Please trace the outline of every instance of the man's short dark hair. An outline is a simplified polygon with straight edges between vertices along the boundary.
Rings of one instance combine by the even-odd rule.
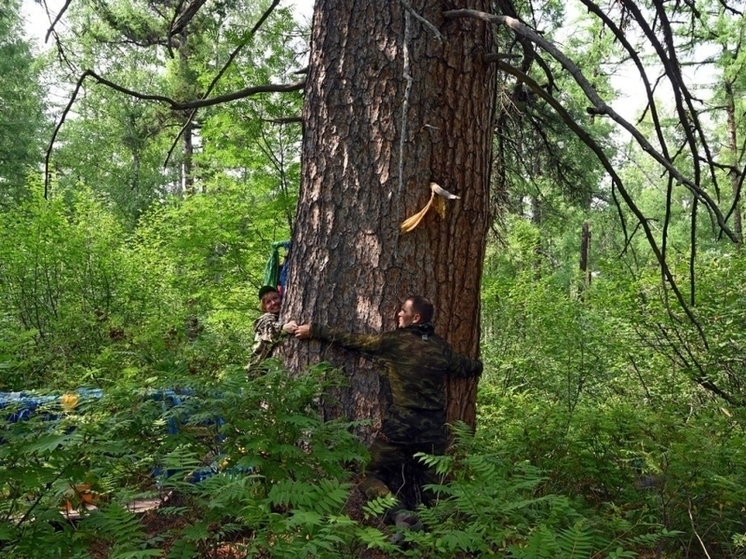
[[[407,298],[406,301],[410,301],[412,305],[412,309],[415,314],[419,314],[421,318],[420,323],[427,323],[431,322],[434,314],[434,308],[429,299],[419,295],[415,295]]]

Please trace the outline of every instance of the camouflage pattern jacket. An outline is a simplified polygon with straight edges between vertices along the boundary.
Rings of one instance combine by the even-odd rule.
[[[252,350],[252,356],[249,364],[247,368],[258,363],[271,356],[272,351],[284,332],[280,323],[278,314],[268,313],[263,313],[254,323],[254,344]]]
[[[386,403],[381,432],[391,442],[404,444],[413,442],[430,443],[442,442],[447,435],[445,427],[446,417],[445,381],[447,376],[462,377],[480,376],[482,372],[482,363],[455,352],[445,340],[435,334],[431,323],[412,325],[408,327],[376,335],[368,335],[342,332],[319,324],[311,324],[311,337],[336,344],[347,349],[358,351],[381,362],[383,366],[382,376],[388,381],[385,385]]]

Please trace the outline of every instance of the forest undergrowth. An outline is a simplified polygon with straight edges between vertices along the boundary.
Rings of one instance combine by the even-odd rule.
[[[599,262],[600,275],[589,285],[580,285],[573,270],[544,268],[533,260],[534,231],[520,224],[488,253],[483,287],[482,354],[486,369],[479,387],[477,432],[455,424],[456,442],[446,457],[425,457],[442,475],[435,506],[418,511],[427,529],[408,535],[401,549],[388,544],[389,528],[380,521],[386,502],[363,503],[356,485],[367,455],[348,422],[321,422],[316,406],[328,386],[347,382],[342,373],[322,364],[295,378],[274,361],[267,362],[265,374],[247,377],[243,367],[249,356],[256,286],[272,236],[239,193],[228,190],[154,210],[132,231],[126,231],[92,195],[83,192],[73,200],[33,201],[2,216],[0,264],[0,390],[5,394],[22,391],[39,405],[23,418],[21,400],[4,400],[0,457],[0,556],[9,558],[280,557],[364,557],[649,558],[741,557],[744,553],[745,443],[742,391],[744,297],[734,280],[746,271],[745,257],[710,252],[700,270],[698,312],[709,336],[705,345],[694,326],[668,312],[655,267],[638,262],[634,281],[622,261]],[[127,509],[134,501],[158,502],[158,508],[142,515]]]

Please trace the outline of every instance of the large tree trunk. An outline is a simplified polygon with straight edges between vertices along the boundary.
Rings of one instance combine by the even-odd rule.
[[[441,0],[412,0],[411,8],[437,28],[438,33],[407,11],[402,1],[358,2],[351,0],[316,0],[304,113],[303,168],[301,191],[292,246],[284,317],[323,323],[350,331],[379,332],[395,328],[395,312],[408,295],[423,294],[436,304],[435,328],[458,352],[477,357],[479,350],[480,284],[486,235],[490,219],[488,202],[496,73],[482,58],[492,45],[490,31],[483,22],[472,20],[443,21]],[[380,419],[378,401],[379,386],[376,366],[354,354],[312,343],[292,341],[285,348],[289,366],[299,372],[318,360],[330,360],[351,375],[351,389],[341,392],[336,406],[327,403],[327,412],[357,419],[371,418],[376,428]],[[399,223],[427,204],[432,180],[462,199],[448,202],[445,220],[432,211],[413,232],[400,236]],[[476,382],[461,380],[448,384],[449,420],[462,419],[474,425]],[[489,11],[489,0],[470,0],[468,8]],[[458,0],[453,7],[466,7],[466,1]]]

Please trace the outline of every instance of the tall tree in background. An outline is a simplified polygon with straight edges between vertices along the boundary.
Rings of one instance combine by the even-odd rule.
[[[62,81],[78,81],[74,103],[70,103],[50,159],[56,182],[62,189],[73,189],[85,183],[107,198],[125,220],[133,224],[147,207],[165,199],[206,191],[226,184],[247,183],[257,177],[265,183],[269,173],[280,177],[280,191],[288,204],[288,149],[298,142],[300,127],[266,122],[299,114],[300,96],[287,93],[282,100],[271,97],[271,88],[260,99],[240,101],[216,108],[202,98],[230,94],[250,81],[282,80],[299,66],[289,38],[298,34],[296,21],[260,2],[239,0],[217,5],[190,4],[144,0],[116,0],[109,2],[76,2],[71,5],[68,17],[73,33],[61,32],[61,48],[67,63],[61,67]],[[277,187],[264,184],[252,192],[258,196]],[[280,135],[266,128],[284,128]]]
[[[0,91],[0,204],[6,205],[27,195],[25,182],[28,174],[41,163],[42,132],[46,123],[43,98],[38,73],[29,44],[23,38],[22,22],[19,16],[20,0],[11,0],[0,5]]]
[[[725,123],[727,131],[726,150],[729,154],[723,156],[724,164],[731,187],[732,205],[730,212],[737,244],[743,245],[743,205],[742,194],[744,175],[742,169],[746,152],[746,134],[743,120],[746,89],[746,51],[744,43],[746,39],[746,24],[743,20],[743,14],[734,14],[721,5],[717,11],[713,13],[708,36],[716,41],[720,50],[718,64],[722,77],[722,88],[716,87],[716,100],[721,101],[726,114]]]

